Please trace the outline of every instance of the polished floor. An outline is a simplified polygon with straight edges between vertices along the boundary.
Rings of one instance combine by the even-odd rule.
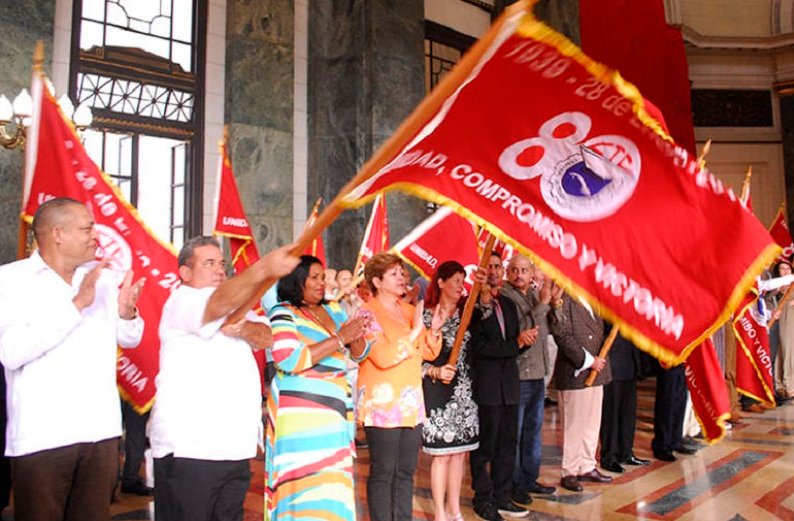
[[[794,520],[794,401],[775,409],[761,414],[746,413],[745,424],[737,425],[720,444],[706,447],[693,456],[680,456],[677,462],[667,463],[655,460],[647,467],[633,467],[624,475],[616,476],[612,485],[587,485],[581,494],[562,491],[546,496],[536,496],[528,520],[600,520],[667,519],[702,521],[731,521]],[[557,486],[559,482],[560,434],[556,408],[546,408],[541,482]],[[641,383],[635,452],[639,457],[651,459],[650,442],[652,435],[653,379]],[[433,520],[429,483],[429,459],[423,454],[417,474],[413,506],[415,520]],[[118,501],[112,505],[112,520],[151,520],[150,499],[118,494]],[[263,474],[261,461],[252,461],[253,480],[246,502],[245,521],[262,519]],[[364,483],[367,471],[368,453],[362,450],[356,466],[359,520],[367,520]],[[480,519],[471,510],[471,492],[467,475],[464,482],[463,515],[466,520]],[[3,520],[14,519],[7,511]]]

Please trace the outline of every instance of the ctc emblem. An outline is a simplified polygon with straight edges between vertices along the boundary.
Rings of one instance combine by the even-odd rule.
[[[549,206],[561,217],[575,221],[588,222],[608,217],[620,208],[632,195],[640,176],[641,162],[639,151],[635,144],[625,137],[614,135],[604,135],[587,138],[591,127],[591,120],[586,114],[579,112],[566,112],[549,119],[540,127],[539,136],[519,141],[506,148],[499,157],[499,166],[507,175],[519,180],[528,180],[540,177],[541,195]]]

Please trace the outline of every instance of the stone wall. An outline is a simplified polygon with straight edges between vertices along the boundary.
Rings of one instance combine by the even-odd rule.
[[[244,0],[229,0],[227,4],[227,35],[225,116],[230,132],[230,151],[242,201],[261,252],[266,252],[276,246],[288,243],[292,241],[293,91],[294,3],[281,0],[262,0],[255,2]]]
[[[11,101],[23,87],[30,89],[32,56],[36,41],[44,40],[46,53],[45,70],[49,75],[51,68],[51,64],[54,16],[54,0],[27,0],[23,2],[0,1],[0,32],[3,36],[0,51],[0,94],[4,94]],[[0,148],[0,265],[16,259],[16,255],[22,184],[23,152],[21,148],[10,150]]]

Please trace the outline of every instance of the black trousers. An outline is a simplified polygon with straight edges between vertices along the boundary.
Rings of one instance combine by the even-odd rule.
[[[122,400],[122,416],[125,433],[123,442],[125,458],[121,478],[121,486],[126,487],[133,486],[137,483],[142,481],[140,470],[147,444],[146,431],[146,426],[150,413],[148,412],[142,415],[138,414],[130,404]]]
[[[249,486],[251,476],[249,460],[231,461],[215,461],[184,458],[169,456],[154,459],[155,487],[155,521],[242,521],[244,499]]]
[[[472,485],[474,493],[473,503],[477,508],[491,502],[499,504],[510,499],[518,438],[517,428],[518,416],[518,405],[478,405],[480,428],[480,447],[470,453],[470,461]]]
[[[371,521],[411,521],[413,517],[413,480],[418,461],[418,453],[420,445],[422,425],[412,428],[388,428],[366,427],[365,432],[370,454],[370,470],[367,482],[367,502]]]
[[[624,380],[612,381],[604,387],[600,433],[601,449],[600,456],[601,464],[616,463],[624,461],[633,456],[633,446],[635,434],[636,418],[636,380]]]
[[[683,425],[686,403],[686,392],[685,369],[683,364],[667,370],[661,370],[657,378],[656,395],[654,409],[654,437],[652,441],[652,449],[654,453],[670,452],[680,447],[683,436]]]

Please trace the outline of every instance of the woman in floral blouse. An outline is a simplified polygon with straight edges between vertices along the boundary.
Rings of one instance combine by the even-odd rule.
[[[367,485],[367,500],[371,521],[410,521],[412,517],[413,477],[416,468],[425,410],[423,400],[421,367],[423,358],[435,359],[442,344],[440,329],[446,318],[439,310],[433,315],[429,331],[424,326],[422,320],[423,305],[419,304],[416,308],[402,300],[407,288],[400,258],[390,253],[379,253],[367,262],[363,272],[374,297],[358,313],[371,316],[370,330],[367,338],[371,345],[369,357],[360,364],[358,382],[359,395],[357,411],[359,423],[363,424],[370,451],[370,469]]]

